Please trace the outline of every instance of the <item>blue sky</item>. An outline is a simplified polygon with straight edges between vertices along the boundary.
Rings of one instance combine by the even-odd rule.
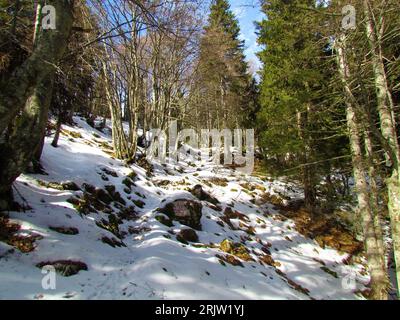
[[[241,31],[241,35],[242,39],[246,41],[246,49],[245,53],[249,62],[250,62],[251,68],[253,70],[260,67],[260,63],[258,59],[255,54],[260,48],[257,44],[257,37],[255,31],[254,21],[259,21],[263,18],[263,14],[260,10],[259,1],[257,0],[230,0],[231,8],[234,13],[238,19],[240,24]]]

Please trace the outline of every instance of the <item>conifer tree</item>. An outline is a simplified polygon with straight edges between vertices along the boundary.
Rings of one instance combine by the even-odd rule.
[[[254,101],[248,93],[253,91],[249,90],[253,84],[251,77],[248,73],[248,67],[245,60],[244,49],[244,41],[240,39],[240,30],[238,22],[235,16],[231,10],[228,1],[224,0],[216,0],[212,2],[208,19],[200,45],[200,54],[198,67],[199,75],[197,85],[202,97],[200,107],[205,106],[201,112],[205,117],[200,117],[208,127],[234,127],[242,125],[250,107],[254,107]]]
[[[343,117],[343,112],[339,110],[334,117],[327,112],[326,93],[332,90],[329,83],[333,68],[328,58],[332,54],[326,41],[322,38],[320,29],[323,22],[311,9],[319,7],[314,0],[298,0],[290,2],[272,0],[263,2],[262,10],[268,17],[258,24],[259,34],[259,43],[265,46],[258,56],[263,63],[261,74],[260,97],[261,110],[258,114],[258,120],[262,130],[260,138],[260,144],[269,160],[278,169],[295,176],[299,176],[304,186],[305,204],[310,211],[314,211],[317,197],[317,184],[323,176],[329,176],[334,161],[328,161],[346,153],[348,148],[339,147],[347,144],[346,140],[339,135],[332,137],[333,127],[337,117]]]

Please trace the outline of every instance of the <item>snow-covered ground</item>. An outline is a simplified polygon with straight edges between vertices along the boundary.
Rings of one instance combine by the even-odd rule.
[[[10,212],[11,221],[21,225],[20,235],[38,234],[43,237],[35,241],[35,249],[28,253],[23,253],[0,241],[0,299],[259,299],[362,299],[355,291],[362,290],[368,281],[363,265],[346,265],[341,262],[348,256],[328,248],[323,249],[314,241],[306,238],[295,231],[293,221],[278,219],[273,206],[268,204],[257,205],[251,200],[261,194],[264,187],[270,194],[279,193],[296,197],[296,189],[280,181],[269,181],[254,177],[241,175],[229,169],[218,167],[211,163],[199,163],[162,166],[155,164],[154,176],[148,177],[144,169],[135,165],[129,167],[120,161],[114,159],[100,147],[100,143],[110,143],[110,137],[88,126],[85,121],[76,117],[77,126],[63,128],[80,134],[73,138],[66,134],[61,135],[58,149],[50,145],[51,137],[47,138],[41,163],[48,175],[22,175],[15,183],[17,201],[22,196],[32,209],[25,212]],[[74,196],[82,196],[82,191],[62,191],[46,186],[44,182],[59,182],[73,181],[80,187],[85,183],[101,188],[112,184],[128,204],[135,207],[137,218],[123,221],[119,228],[125,235],[122,241],[125,246],[113,247],[101,240],[105,237],[112,239],[116,236],[95,223],[107,218],[109,213],[99,212],[86,215],[78,213],[74,206],[66,200]],[[201,222],[203,231],[196,231],[199,238],[198,244],[182,244],[175,237],[183,227],[177,220],[171,228],[156,220],[157,209],[176,199],[196,199],[187,189],[199,184],[220,202],[223,210],[229,205],[249,218],[244,227],[254,231],[245,233],[241,220],[231,220],[234,229],[220,221],[224,211],[217,211],[204,201]],[[69,260],[84,262],[89,269],[69,277],[56,275],[56,290],[46,290],[42,288],[43,271],[36,266],[39,262]],[[218,246],[225,238],[245,245],[254,261],[241,261],[243,266],[224,265],[215,255],[225,255]],[[262,264],[258,260],[266,244],[277,266]],[[137,174],[132,191],[128,192],[122,181],[133,171]],[[75,228],[79,230],[78,234],[68,235],[53,231],[54,227]],[[212,183],[215,177],[229,180],[223,186]],[[242,186],[247,183],[257,187],[251,193]],[[299,290],[296,286],[309,289],[308,295]],[[118,208],[113,204],[112,208],[118,213]],[[355,287],[350,284],[355,279]]]

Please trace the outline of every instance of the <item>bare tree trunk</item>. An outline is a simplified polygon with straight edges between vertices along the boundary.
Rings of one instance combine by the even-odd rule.
[[[306,164],[302,169],[302,173],[304,193],[304,198],[305,206],[312,214],[315,213],[316,194],[316,190],[315,186],[314,177],[311,171],[312,169],[307,163],[309,162],[310,146],[310,142],[307,138],[305,134],[305,128],[307,127],[308,119],[308,110],[304,112],[298,111],[297,114],[297,122],[298,134],[300,139],[304,145],[301,157],[301,161]]]
[[[349,80],[350,74],[346,56],[346,40],[343,34],[337,42],[338,65],[343,84],[346,97],[346,105],[347,123],[352,154],[353,171],[357,193],[358,209],[361,219],[364,236],[364,242],[367,260],[371,278],[371,298],[380,300],[387,299],[388,278],[385,266],[384,251],[379,242],[372,212],[368,186],[366,178],[367,174],[365,169],[361,143],[361,134],[356,115],[356,103],[349,84]]]
[[[61,115],[58,115],[56,127],[56,131],[53,139],[51,145],[55,148],[59,147],[58,146],[58,142],[61,130],[62,124],[62,122]]]
[[[374,22],[371,7],[371,3],[367,0],[363,0],[365,19],[366,32],[368,37],[371,50],[371,60],[374,73],[377,101],[377,105],[380,121],[381,130],[383,138],[387,141],[390,150],[386,150],[387,154],[387,160],[392,166],[392,176],[387,180],[387,184],[389,199],[388,203],[389,215],[391,220],[392,236],[396,269],[396,273],[398,288],[400,284],[400,151],[396,129],[393,107],[393,100],[388,85],[386,73],[383,60],[381,45],[381,37],[375,29],[380,27]],[[400,299],[400,288],[398,294]]]

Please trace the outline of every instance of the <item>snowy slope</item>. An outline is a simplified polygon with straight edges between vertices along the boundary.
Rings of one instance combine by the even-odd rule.
[[[81,118],[74,118],[78,126],[72,127],[63,126],[67,133],[61,135],[58,149],[50,146],[51,138],[47,138],[41,162],[48,175],[22,175],[15,184],[19,193],[16,197],[23,197],[32,209],[25,212],[10,212],[11,221],[21,225],[20,235],[42,235],[41,239],[35,241],[35,249],[28,253],[23,253],[0,241],[0,299],[231,299],[361,299],[354,291],[363,289],[368,280],[362,265],[346,265],[341,262],[348,256],[328,248],[323,249],[313,240],[307,239],[295,231],[293,221],[279,221],[271,204],[259,206],[252,203],[253,196],[242,186],[246,182],[266,189],[271,193],[288,193],[288,185],[279,181],[268,182],[254,177],[240,175],[231,170],[201,163],[162,166],[155,164],[154,176],[148,178],[144,169],[134,165],[129,167],[114,159],[99,146],[110,143],[110,137],[90,127]],[[245,228],[251,227],[255,234],[250,234],[240,229],[241,221],[231,220],[236,227],[232,229],[219,221],[224,212],[218,212],[203,201],[202,231],[197,231],[200,243],[186,245],[176,240],[176,234],[184,227],[175,221],[173,227],[168,227],[156,220],[157,209],[176,199],[196,199],[186,190],[200,183],[205,190],[220,201],[223,209],[229,205],[249,218]],[[137,217],[129,221],[125,219],[119,228],[126,233],[123,239],[124,246],[115,248],[100,240],[105,237],[116,238],[112,233],[99,226],[97,222],[107,218],[107,213],[101,212],[80,215],[67,199],[82,195],[82,191],[68,191],[55,189],[45,183],[73,181],[80,187],[85,183],[101,188],[112,184],[128,204],[135,207]],[[88,269],[70,277],[57,276],[56,290],[43,290],[41,283],[44,276],[36,265],[42,261],[71,260],[84,262]],[[225,239],[244,243],[254,261],[242,261],[243,266],[223,265],[215,255],[224,255],[218,245]],[[257,260],[266,244],[270,247],[270,254],[278,266],[263,265]],[[133,171],[137,174],[132,192],[126,193],[122,181]],[[54,231],[54,227],[77,228],[80,234],[67,235]],[[356,287],[350,290],[343,284],[349,275],[355,275]],[[229,180],[225,187],[211,183],[216,177]],[[323,265],[337,274],[338,278],[322,269]],[[131,201],[142,200],[144,205],[136,205]],[[296,196],[296,189],[292,187],[289,195]],[[300,290],[295,286],[308,289],[308,295]],[[73,139],[68,131],[77,133]],[[262,192],[256,189],[254,193]]]

